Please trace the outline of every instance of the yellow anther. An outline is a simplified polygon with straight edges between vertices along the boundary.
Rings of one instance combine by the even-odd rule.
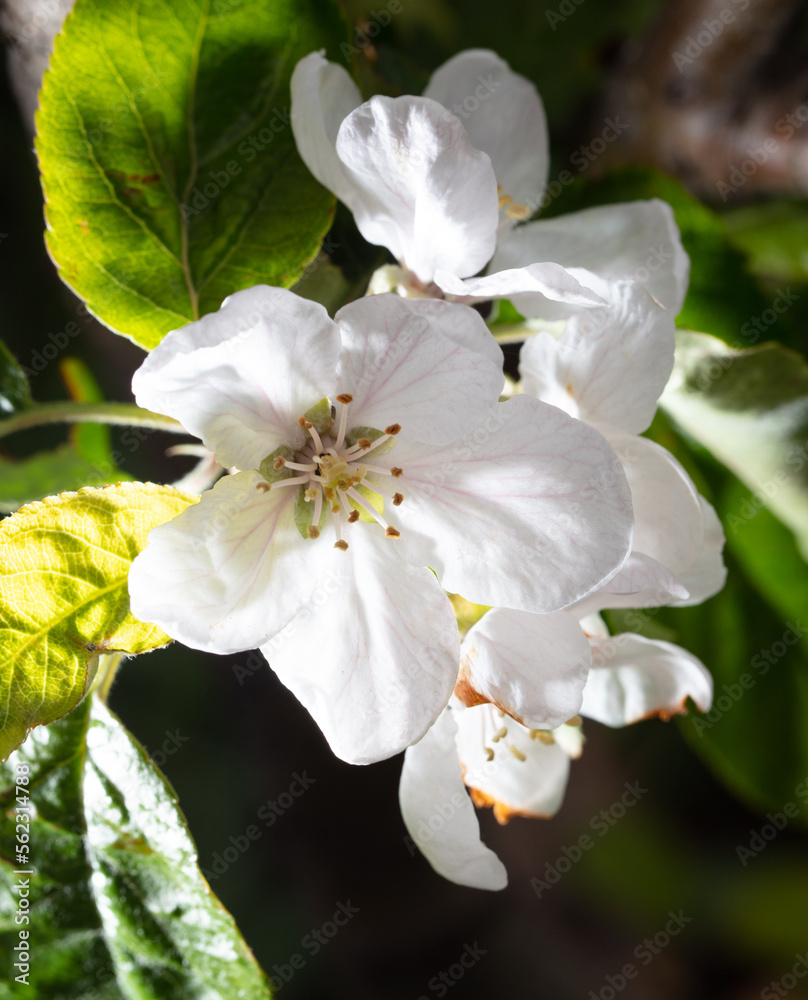
[[[395,528],[391,526],[387,526],[385,533],[386,537],[392,538],[396,538],[400,537],[400,532]]]
[[[521,761],[526,761],[526,755],[515,747],[509,744],[507,745],[508,749],[512,756]]]
[[[523,221],[529,218],[532,213],[529,207],[520,203],[515,203],[508,206],[506,210],[506,215],[510,218],[516,221]]]
[[[580,727],[583,723],[582,717],[578,714],[575,715],[564,724],[575,727]]]
[[[544,744],[549,745],[553,744],[555,740],[552,732],[546,730],[532,729],[530,731],[530,738],[534,740],[538,740]]]
[[[512,203],[513,199],[508,195],[500,195],[498,202],[500,208],[501,208],[508,204]]]
[[[487,761],[491,762],[494,758],[494,750],[489,747],[484,747],[486,755]]]

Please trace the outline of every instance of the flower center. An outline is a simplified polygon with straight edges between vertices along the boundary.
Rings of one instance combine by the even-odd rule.
[[[333,420],[329,421],[327,429],[321,424],[322,436],[313,422],[304,416],[299,418],[298,423],[309,435],[309,439],[292,461],[279,454],[264,460],[260,469],[270,483],[270,489],[293,486],[300,487],[303,506],[295,515],[300,528],[305,521],[305,536],[312,540],[319,537],[323,508],[327,507],[335,534],[335,547],[344,551],[349,547],[342,534],[345,527],[358,521],[363,513],[384,527],[386,537],[397,538],[401,534],[382,517],[383,496],[377,486],[366,477],[370,474],[399,478],[403,472],[399,467],[377,464],[402,428],[397,424],[390,425],[382,432],[367,428],[358,429],[364,433],[354,439],[355,435],[348,432],[348,413],[353,397],[347,393],[335,397],[341,408],[336,435],[332,437]],[[275,476],[284,469],[301,473],[281,479]],[[393,497],[393,506],[399,506],[405,497],[398,491]],[[364,459],[372,453],[373,462],[369,463]],[[271,464],[265,473],[264,466],[269,460]]]
[[[499,197],[498,203],[500,211],[504,216],[498,228],[501,229],[515,222],[525,221],[531,217],[533,211],[530,206],[522,203],[515,202],[512,197],[504,192],[501,185],[497,185],[497,189]]]

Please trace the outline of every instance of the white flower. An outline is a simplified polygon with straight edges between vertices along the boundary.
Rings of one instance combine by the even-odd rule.
[[[580,613],[607,608],[698,604],[723,587],[727,572],[721,556],[725,536],[713,507],[699,494],[689,475],[669,451],[639,435],[649,427],[674,363],[674,324],[669,314],[648,312],[644,290],[629,282],[615,282],[612,287],[612,304],[579,311],[567,321],[559,338],[542,331],[527,339],[519,354],[522,391],[554,405],[599,429],[613,446],[631,486],[635,517],[635,532],[631,557],[609,584],[585,600]]]
[[[352,210],[359,230],[370,242],[386,246],[399,261],[400,269],[380,275],[372,289],[399,286],[408,294],[445,295],[469,302],[509,297],[524,315],[555,319],[610,300],[609,285],[616,280],[630,280],[644,285],[658,303],[675,315],[683,302],[689,267],[669,205],[654,200],[594,208],[552,220],[523,224],[542,203],[548,168],[548,146],[545,114],[535,87],[491,51],[471,49],[451,59],[434,74],[422,97],[374,97],[365,103],[346,70],[313,52],[298,63],[292,77],[292,125],[300,154],[314,176]],[[472,278],[488,264],[486,275]]]
[[[133,388],[139,405],[174,416],[209,448],[224,467],[244,470],[225,477],[174,520],[155,529],[131,570],[129,584],[133,613],[193,647],[225,654],[260,646],[279,676],[311,711],[337,755],[358,764],[390,756],[420,738],[447,704],[457,675],[460,640],[446,589],[475,602],[548,612],[580,599],[617,571],[629,551],[632,525],[627,483],[619,477],[607,489],[594,488],[616,458],[599,432],[528,396],[501,403],[502,353],[476,311],[440,301],[376,296],[347,305],[332,321],[323,307],[282,289],[260,286],[233,294],[220,310],[168,335],[134,375]]]
[[[701,711],[709,710],[712,700],[712,679],[701,662],[680,647],[628,633],[610,637],[595,615],[580,623],[570,611],[545,616],[498,610],[487,613],[464,639],[462,665],[467,690],[484,687],[492,695],[491,680],[498,682],[498,701],[465,707],[456,698],[420,742],[406,750],[399,795],[403,818],[412,839],[437,872],[452,881],[478,888],[498,890],[507,884],[506,870],[495,854],[482,843],[473,804],[492,807],[498,821],[505,824],[512,816],[549,817],[561,806],[568,778],[570,758],[580,756],[583,738],[577,713],[617,728],[653,715],[669,716],[684,711],[685,699],[692,698]],[[530,709],[530,717],[518,721],[501,707],[521,702]],[[519,662],[518,683],[513,684],[513,662]],[[546,659],[557,650],[550,667]]]

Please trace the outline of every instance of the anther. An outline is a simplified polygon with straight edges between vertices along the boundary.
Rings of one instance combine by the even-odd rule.
[[[403,473],[402,469],[398,467],[392,467],[390,470],[391,475],[396,478],[400,477]]]
[[[347,551],[349,547],[348,543],[345,540],[341,539],[335,542],[334,547],[343,551]]]
[[[513,199],[508,195],[500,195],[498,202],[499,208],[501,208],[511,203],[512,203]]]
[[[404,498],[403,494],[397,492],[394,494],[393,501],[393,505],[398,506],[402,503]]]
[[[307,534],[309,539],[315,539],[319,537],[320,531],[318,527],[314,525],[310,525],[307,529]]]
[[[353,401],[353,396],[348,393],[345,393],[337,395],[336,400],[341,403],[347,405]]]
[[[564,724],[575,727],[580,727],[583,723],[582,717],[577,714],[574,716]]]
[[[349,514],[347,519],[349,523],[355,523],[359,519],[360,515],[359,511],[354,510]]]
[[[368,438],[360,438],[356,443],[361,449],[366,450],[371,447],[372,443]]]
[[[513,745],[507,744],[508,749],[512,756],[519,760],[524,762],[526,759],[526,755],[515,747]]]
[[[484,747],[486,755],[487,761],[491,762],[494,758],[494,750],[489,747]]]
[[[273,462],[273,469],[278,470],[284,467],[286,463],[286,459],[282,456],[277,456]]]
[[[532,729],[530,732],[530,738],[534,740],[538,740],[546,745],[550,745],[554,744],[555,740],[552,732],[545,730]]]
[[[531,214],[530,208],[526,205],[518,203],[510,204],[506,209],[506,215],[510,218],[516,221],[523,221],[529,218]]]
[[[320,490],[315,488],[307,488],[304,493],[304,499],[307,503],[313,500],[316,500],[318,496],[322,496]]]
[[[310,430],[314,426],[312,422],[307,421],[305,417],[301,416],[298,420],[298,423],[301,428],[305,430]]]
[[[392,526],[387,526],[385,533],[386,537],[392,538],[396,538],[400,537],[400,532]]]
[[[398,434],[401,430],[401,426],[397,423],[385,427],[385,433],[393,436]]]
[[[498,731],[492,738],[492,742],[498,742],[507,735],[508,731],[507,727],[502,726]]]

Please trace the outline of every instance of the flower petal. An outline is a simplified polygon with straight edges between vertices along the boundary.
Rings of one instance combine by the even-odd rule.
[[[435,101],[412,97],[391,98],[376,96],[349,115],[340,127],[336,152],[349,170],[352,182],[361,193],[353,207],[356,224],[367,241],[385,246],[424,283],[431,283],[436,267],[464,277],[477,272],[494,253],[498,220],[498,199],[493,169],[487,155],[475,149],[460,121]]]
[[[713,683],[708,670],[694,655],[673,644],[627,633],[604,639],[591,640],[593,668],[585,688],[581,714],[612,727],[621,727],[654,715],[666,718],[685,711],[685,700],[691,697],[701,711],[708,711],[712,703]]]
[[[589,644],[576,617],[566,612],[538,615],[498,608],[488,611],[468,632],[461,647],[461,669],[456,694],[467,705],[490,702],[529,728],[553,730],[577,714],[580,710],[582,693],[591,665]]]
[[[280,288],[260,285],[237,292],[225,300],[220,309],[170,334],[152,351],[133,377],[132,388],[139,405],[177,418],[189,432],[201,438],[223,466],[254,470],[264,457],[284,444],[294,447],[304,438],[296,420],[333,389],[339,349],[339,330],[322,306]]]
[[[146,549],[136,557],[128,574],[132,613],[141,620],[157,624],[172,637],[195,649],[226,654],[256,647],[286,625],[309,599],[317,576],[317,566],[325,550],[324,543],[303,542],[294,522],[295,488],[266,492],[267,482],[256,472],[250,471],[224,477],[196,503],[171,521],[152,529]]]
[[[406,751],[399,789],[399,799],[403,820],[413,841],[437,873],[455,883],[481,889],[500,890],[507,885],[507,873],[502,863],[493,852],[481,843],[478,819],[463,782],[455,741],[456,725],[452,711],[446,710],[422,740]]]
[[[614,574],[628,555],[633,523],[628,488],[619,462],[605,439],[592,428],[552,407],[523,395],[497,405],[467,438],[444,448],[429,448],[419,443],[402,440],[396,444],[395,458],[404,475],[395,482],[405,498],[396,515],[403,552],[416,564],[432,566],[445,589],[476,603],[536,612],[556,611],[580,598]]]
[[[460,118],[475,147],[490,156],[497,181],[505,194],[533,210],[539,203],[546,183],[549,160],[549,149],[546,118],[541,100],[534,85],[524,77],[513,72],[505,61],[490,50],[471,49],[454,56],[434,73],[423,95],[440,103]]]
[[[637,434],[647,429],[653,419],[658,401],[673,368],[675,339],[673,319],[640,286],[620,282],[613,287],[610,305],[578,311],[568,322],[560,341],[542,333],[529,339],[521,349],[520,371],[525,392],[556,405],[605,431],[614,430]]]
[[[350,414],[351,426],[383,428],[394,422],[400,423],[406,433],[424,442],[444,444],[457,439],[496,403],[504,382],[502,351],[477,311],[436,300],[412,300],[389,294],[365,297],[344,307],[336,316],[343,344],[339,367],[339,391],[353,395]]]
[[[525,316],[539,316],[548,320],[567,318],[579,308],[605,304],[604,299],[597,291],[590,288],[564,267],[552,262],[538,262],[521,268],[502,270],[463,281],[455,275],[439,268],[435,273],[435,282],[452,300],[466,304],[503,298],[509,298]]]
[[[569,773],[569,757],[557,743],[546,744],[538,739],[532,739],[529,730],[512,720],[499,718],[492,706],[484,705],[457,712],[457,746],[466,784],[474,790],[472,796],[476,804],[493,806],[495,816],[500,823],[506,823],[514,815],[544,818],[554,815],[562,803]],[[504,727],[508,732],[495,742],[491,739]],[[489,760],[487,750],[493,750],[493,759]]]
[[[357,197],[357,192],[336,151],[336,140],[340,125],[347,115],[362,104],[361,94],[346,70],[337,64],[328,62],[321,52],[312,52],[297,63],[291,78],[291,94],[292,102],[291,123],[299,154],[314,177],[353,210]]]
[[[457,675],[459,660],[459,636],[451,604],[428,569],[411,567],[399,557],[394,539],[387,539],[376,525],[359,523],[347,530],[348,551],[335,550],[316,586],[309,606],[281,633],[261,648],[273,669],[312,714],[336,755],[351,763],[364,764],[388,758],[422,738],[447,704]]]
[[[701,549],[690,567],[680,574],[681,583],[689,590],[689,597],[671,602],[677,606],[689,606],[701,603],[720,591],[723,587],[727,576],[727,570],[722,557],[725,538],[721,523],[712,505],[699,494],[698,498],[704,518],[704,533]]]
[[[683,248],[672,210],[668,204],[657,199],[594,207],[548,220],[531,222],[512,231],[499,247],[488,269],[492,271],[523,267],[539,260],[552,260],[566,267],[587,269],[606,281],[625,280],[641,283],[674,317],[680,311],[686,294],[689,272],[689,259]]]

